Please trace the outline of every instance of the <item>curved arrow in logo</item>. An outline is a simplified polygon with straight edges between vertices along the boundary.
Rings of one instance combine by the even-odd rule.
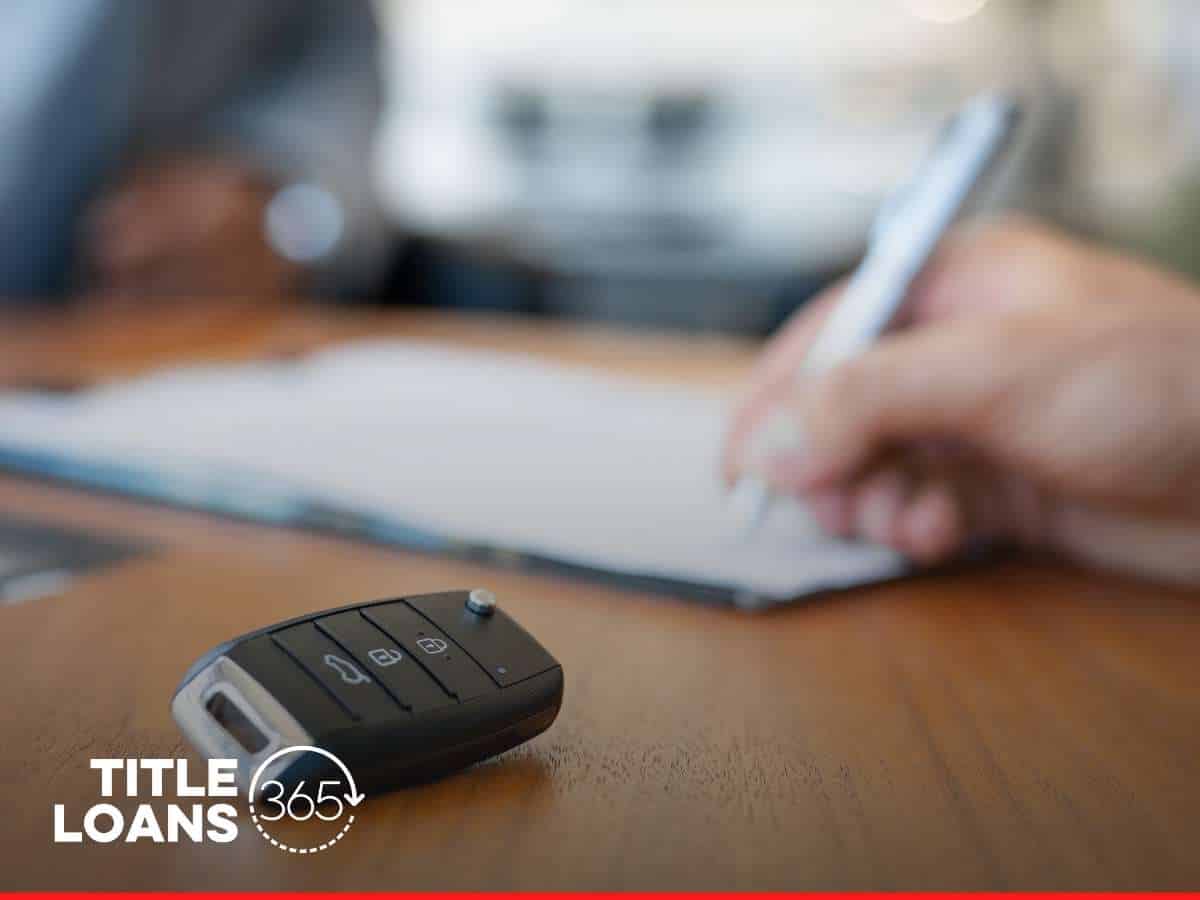
[[[326,757],[338,766],[345,776],[351,792],[344,795],[345,800],[354,808],[365,799],[365,794],[359,793],[352,774],[346,765],[336,756],[324,748],[308,745],[298,745],[283,748],[270,755],[256,770],[251,780],[249,788],[249,797],[252,801],[257,795],[257,783],[264,769],[277,759],[287,754],[295,752],[312,752]]]

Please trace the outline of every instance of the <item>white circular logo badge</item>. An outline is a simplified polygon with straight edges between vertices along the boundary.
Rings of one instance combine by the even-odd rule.
[[[366,796],[359,792],[349,769],[338,757],[323,748],[305,745],[282,748],[270,756],[257,768],[251,779],[248,796],[251,819],[258,833],[273,846],[284,852],[301,855],[318,853],[335,845],[348,833],[355,820],[353,811]],[[280,780],[270,779],[259,783],[265,769],[286,754],[316,753],[334,763],[339,771],[339,777],[311,782],[300,780],[289,790]],[[306,839],[303,846],[282,839],[271,831],[287,820],[321,826],[317,837]]]

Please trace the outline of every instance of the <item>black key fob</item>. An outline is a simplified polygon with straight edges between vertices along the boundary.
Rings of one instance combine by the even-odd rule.
[[[312,746],[332,753],[349,768],[361,789],[371,792],[435,778],[515,747],[547,729],[556,717],[563,695],[563,675],[558,661],[499,607],[490,591],[479,589],[369,602],[300,617],[246,635],[215,648],[191,666],[172,700],[172,713],[182,732],[203,757],[237,759],[239,782],[249,791],[251,778],[267,760],[276,757],[261,775],[285,784],[312,777],[317,754],[278,753],[285,747]]]

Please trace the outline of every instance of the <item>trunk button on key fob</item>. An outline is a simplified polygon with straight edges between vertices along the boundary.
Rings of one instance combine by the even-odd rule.
[[[276,632],[272,638],[311,675],[316,678],[356,719],[372,720],[396,715],[399,711],[397,703],[364,671],[363,667],[354,657],[317,630],[311,622]]]

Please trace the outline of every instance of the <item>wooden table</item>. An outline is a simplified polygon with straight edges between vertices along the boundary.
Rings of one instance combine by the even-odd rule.
[[[0,480],[0,506],[10,512],[157,542],[160,551],[78,580],[61,596],[0,610],[0,863],[2,888],[279,888],[439,889],[562,888],[1159,888],[1200,886],[1200,595],[1018,560],[858,591],[767,615],[751,616],[554,577],[532,575],[236,523],[8,478]],[[166,704],[184,668],[199,653],[231,635],[299,613],[357,599],[485,584],[560,657],[566,672],[566,702],[556,726],[523,748],[439,783],[368,800],[349,838],[327,853],[305,858],[281,854],[246,827],[233,845],[53,845],[51,804],[63,803],[75,820],[99,798],[88,757],[185,755]],[[466,345],[503,347],[656,377],[729,385],[750,357],[747,345],[480,319],[240,308],[214,315],[117,322],[85,316],[54,326],[28,322],[0,330],[8,377],[72,380],[123,374],[168,360],[291,352],[324,340],[369,333],[419,334]]]

